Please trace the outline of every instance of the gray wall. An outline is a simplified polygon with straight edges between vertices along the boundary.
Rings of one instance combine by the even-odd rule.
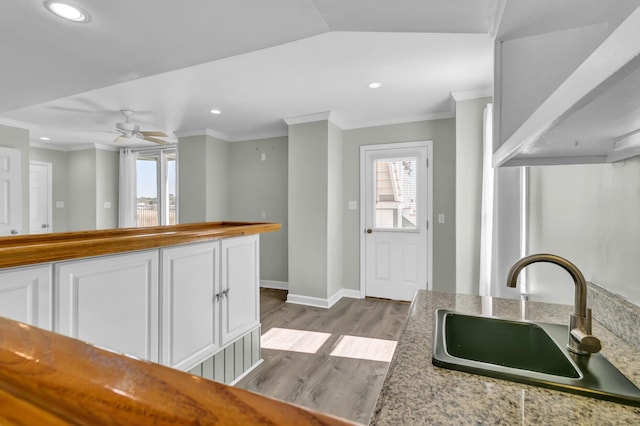
[[[287,203],[288,173],[288,137],[273,138],[229,143],[229,173],[227,181],[228,185],[230,214],[228,219],[242,221],[264,221],[281,223],[281,231],[260,234],[260,275],[262,280],[288,282],[288,207]],[[261,161],[261,154],[265,154],[265,160]],[[265,217],[261,217],[264,211]]]
[[[219,221],[229,219],[230,210],[229,205],[228,165],[229,153],[229,142],[207,135],[179,138],[178,151],[179,219],[181,223],[190,223],[206,221]]]
[[[289,125],[288,162],[288,196],[289,244],[289,293],[324,299],[329,297],[327,284],[328,270],[327,244],[328,240],[328,202],[327,198],[328,186],[328,140],[329,124],[327,120],[315,122]]]
[[[482,188],[483,132],[483,113],[487,103],[491,103],[491,98],[476,99],[456,102],[456,154],[455,158],[456,172],[455,210],[456,258],[456,271],[455,280],[457,293],[478,294],[480,249],[481,201]]]
[[[118,227],[118,213],[119,199],[118,195],[119,187],[118,183],[119,179],[119,151],[101,150],[95,150],[96,160],[96,229],[109,229]],[[110,208],[105,207],[105,203],[110,203]]]
[[[228,169],[229,149],[230,143],[207,135],[207,151],[206,155],[208,167],[206,169],[207,192],[206,213],[206,220],[210,221],[225,220],[229,218],[230,209],[229,208],[229,173]]]
[[[207,200],[206,191],[206,168],[207,164],[206,151],[206,135],[180,138],[178,146],[178,199],[179,219],[181,223],[188,223],[201,222],[206,220],[206,204]]]
[[[53,221],[52,232],[67,232],[67,213],[68,209],[67,194],[67,172],[68,168],[67,161],[67,152],[47,149],[31,147],[30,152],[31,160],[47,162],[52,164],[52,183]],[[56,201],[60,201],[64,202],[64,208],[56,208]]]
[[[609,164],[530,167],[530,200],[529,253],[550,252],[567,258],[579,267],[587,279],[627,299],[636,305],[640,304],[640,156],[619,163]],[[569,304],[573,301],[573,284],[567,273],[552,265],[539,264],[528,267],[528,286],[533,298]]]
[[[30,151],[31,159],[34,160],[52,163],[53,232],[60,232],[116,228],[118,216],[118,201],[119,155],[117,151],[101,149],[91,147],[76,151],[60,151],[49,149],[32,147]],[[64,208],[55,208],[56,201],[64,201]],[[105,201],[111,203],[111,208],[104,208]]]
[[[0,146],[8,148],[18,149],[21,154],[21,180],[22,204],[21,208],[22,224],[22,233],[29,233],[29,163],[30,159],[29,144],[29,131],[24,129],[4,125],[0,125]]]
[[[68,197],[67,210],[67,225],[68,231],[90,230],[95,229],[97,225],[96,216],[96,158],[95,149],[91,148],[86,150],[72,151],[68,152],[67,157],[67,178],[68,186],[67,193]]]
[[[433,222],[433,290],[455,292],[455,150],[455,119],[442,119],[349,130],[343,131],[343,202],[360,200],[359,150],[361,145],[433,140],[433,211],[436,218],[439,213],[445,214],[447,219],[444,224]],[[358,210],[349,210],[343,205],[344,270],[343,283],[344,288],[358,290],[360,282],[360,227]]]

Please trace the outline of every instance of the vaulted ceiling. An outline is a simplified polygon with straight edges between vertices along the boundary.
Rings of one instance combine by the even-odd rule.
[[[208,130],[229,141],[284,135],[288,130],[282,118],[331,111],[331,119],[343,129],[452,116],[451,92],[470,97],[492,94],[493,44],[491,36],[498,13],[498,0],[405,0],[398,2],[379,0],[244,0],[233,1],[211,0],[117,0],[103,1],[75,0],[69,3],[82,7],[91,17],[90,23],[69,23],[47,11],[41,1],[5,1],[0,4],[0,123],[30,128],[32,142],[46,135],[51,146],[68,146],[83,143],[113,143],[115,123],[122,120],[120,109],[136,110],[133,120],[144,129],[161,130],[172,136]],[[381,82],[380,89],[367,88],[370,82]],[[215,107],[223,113],[213,116],[209,111]]]

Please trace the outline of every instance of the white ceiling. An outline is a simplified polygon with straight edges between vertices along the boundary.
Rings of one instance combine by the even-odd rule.
[[[449,116],[453,115],[450,93],[471,97],[492,94],[493,41],[488,34],[493,30],[499,0],[405,0],[396,3],[383,0],[245,0],[237,1],[207,0],[112,0],[105,2],[73,0],[92,16],[88,24],[69,23],[51,14],[40,1],[3,1],[0,5],[0,123],[28,127],[34,143],[41,136],[51,137],[51,147],[64,147],[86,143],[111,144],[115,122],[123,120],[118,110],[126,108],[138,111],[133,120],[145,130],[161,130],[171,135],[209,132],[231,141],[287,134],[284,118],[330,111],[332,121],[344,129]],[[368,89],[367,83],[381,81],[381,89]],[[211,107],[223,110],[218,117],[209,113]]]

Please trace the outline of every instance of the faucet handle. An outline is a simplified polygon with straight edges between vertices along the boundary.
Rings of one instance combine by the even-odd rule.
[[[585,333],[584,331],[578,328],[575,328],[570,331],[571,336],[578,342],[580,350],[586,353],[598,353],[601,349],[601,344],[600,340],[596,337],[590,334]]]

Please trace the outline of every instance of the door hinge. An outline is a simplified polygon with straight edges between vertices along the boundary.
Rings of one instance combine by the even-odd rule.
[[[428,169],[429,166],[429,158],[426,158],[426,165]]]
[[[426,224],[426,229],[429,230],[429,222],[427,219]]]

